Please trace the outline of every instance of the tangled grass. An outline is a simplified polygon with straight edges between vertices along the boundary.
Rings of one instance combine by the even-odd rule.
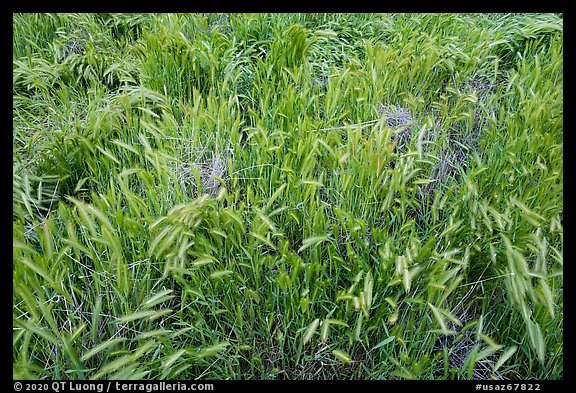
[[[552,14],[14,14],[13,25],[13,377],[23,379],[563,379],[563,17]]]

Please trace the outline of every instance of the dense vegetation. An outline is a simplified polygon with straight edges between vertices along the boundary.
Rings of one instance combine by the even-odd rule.
[[[14,14],[13,23],[13,378],[64,379],[376,379],[563,378],[563,18],[554,14]]]

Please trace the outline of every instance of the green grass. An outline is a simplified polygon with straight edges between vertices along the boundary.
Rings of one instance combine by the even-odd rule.
[[[550,14],[14,14],[13,27],[13,377],[25,379],[563,379],[563,18]]]

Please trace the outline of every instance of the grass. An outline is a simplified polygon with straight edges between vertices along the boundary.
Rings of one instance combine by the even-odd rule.
[[[28,379],[563,379],[563,15],[549,14],[13,14],[13,378]]]

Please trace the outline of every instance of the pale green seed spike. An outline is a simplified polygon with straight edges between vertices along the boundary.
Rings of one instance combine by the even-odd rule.
[[[342,350],[336,349],[332,351],[332,352],[336,359],[337,359],[347,364],[351,362],[351,356],[346,352]]]
[[[312,338],[317,329],[320,322],[321,321],[317,318],[309,325],[305,332],[303,337],[302,342],[304,345],[308,343]]]
[[[100,146],[96,145],[96,147],[100,152],[113,161],[118,165],[121,165],[120,161],[111,153],[105,149],[101,148]]]
[[[434,316],[436,320],[440,326],[442,331],[448,331],[444,318],[441,312],[434,306],[430,303],[428,302],[427,304],[432,311]]]
[[[136,320],[146,318],[156,313],[156,311],[152,310],[145,310],[141,311],[138,311],[132,314],[123,316],[118,319],[119,324],[120,323],[125,323]]]
[[[167,315],[173,314],[173,310],[171,309],[163,309],[159,310],[155,313],[154,314],[149,316],[148,319],[149,321],[153,321]]]
[[[411,277],[410,272],[409,270],[405,268],[402,273],[402,280],[404,288],[406,293],[410,292],[411,286]]]
[[[364,279],[364,298],[366,309],[369,310],[372,304],[372,298],[373,284],[374,284],[371,272],[369,270]]]
[[[31,261],[26,257],[22,258],[21,258],[16,262],[20,263],[28,268],[46,280],[47,283],[52,283],[55,281],[54,280],[50,275],[43,267],[38,264]]]
[[[546,279],[543,278],[539,280],[540,288],[541,299],[542,299],[544,304],[547,306],[550,317],[554,317],[555,313],[554,308],[555,306],[554,297]]]
[[[249,235],[266,244],[272,248],[272,249],[276,250],[276,246],[267,238],[259,234],[252,231],[251,232],[250,230]]]
[[[329,327],[330,323],[329,319],[324,319],[324,321],[322,321],[322,324],[320,336],[320,340],[324,342],[327,341],[329,333]]]
[[[491,346],[489,346],[485,348],[478,352],[476,359],[476,361],[479,361],[489,357],[499,350],[502,346],[495,348]]]
[[[134,363],[134,359],[132,355],[124,355],[108,363],[107,363],[101,368],[99,372],[90,377],[92,378],[90,379],[97,380],[108,374],[118,371],[130,364]]]
[[[478,321],[478,325],[477,329],[476,334],[477,339],[479,339],[481,334],[482,334],[483,330],[484,319],[483,315],[480,315],[480,317]]]
[[[354,333],[357,340],[360,340],[360,337],[362,330],[364,318],[364,314],[363,313],[359,313],[357,317],[357,321],[356,321]]]
[[[517,348],[515,345],[507,350],[503,353],[495,364],[492,371],[495,373],[512,355],[516,352]]]
[[[335,319],[329,318],[331,319],[326,319],[328,320],[326,321],[332,325],[342,326],[346,327],[350,326],[348,324],[342,321]]]
[[[541,364],[544,364],[545,360],[545,345],[544,340],[540,326],[536,323],[531,320],[527,320],[527,326],[529,335],[530,343],[533,349],[536,353],[538,359]]]
[[[482,333],[478,335],[484,342],[489,345],[489,347],[495,351],[500,350],[503,346],[499,344],[490,337]]]
[[[146,308],[153,307],[159,304],[174,298],[174,295],[169,295],[174,291],[171,289],[166,289],[162,291],[161,291],[145,300],[143,304],[142,303],[142,307]]]
[[[224,270],[220,271],[216,271],[210,274],[210,278],[213,279],[217,279],[230,275],[234,274],[234,272],[230,270]]]
[[[273,220],[270,219],[268,215],[265,214],[261,211],[255,207],[253,208],[257,215],[268,228],[268,230],[273,231],[271,232],[276,232],[277,229],[275,224],[274,224]]]
[[[179,359],[185,354],[187,353],[187,349],[181,349],[170,356],[163,362],[162,363],[162,368],[164,369],[168,369]]]
[[[321,243],[322,242],[328,239],[328,235],[322,235],[318,236],[312,236],[307,238],[303,240],[302,245],[298,250],[297,252],[299,253],[310,247],[315,247]]]
[[[92,342],[96,342],[99,333],[101,313],[102,307],[102,296],[98,295],[93,311],[91,321],[91,325],[90,334]]]
[[[231,343],[227,341],[223,341],[208,347],[203,348],[199,351],[192,354],[195,358],[201,359],[207,357],[215,356],[225,351],[226,349],[230,344]]]
[[[121,342],[126,341],[126,338],[122,337],[111,339],[110,339],[94,347],[82,355],[81,360],[84,362],[88,360],[97,354],[107,349],[112,347]]]
[[[287,186],[287,183],[283,183],[272,195],[269,199],[263,211],[265,211],[270,208],[276,199],[280,196]]]

